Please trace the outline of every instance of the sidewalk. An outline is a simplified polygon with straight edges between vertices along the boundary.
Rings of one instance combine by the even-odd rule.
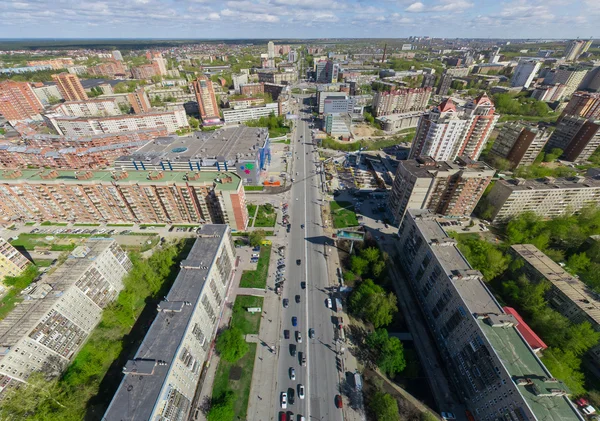
[[[277,223],[274,228],[275,236],[271,238],[272,244],[266,293],[265,290],[238,288],[247,295],[264,295],[263,308],[263,314],[258,337],[247,340],[258,340],[257,351],[254,366],[247,413],[247,421],[267,421],[273,419],[273,409],[279,407],[279,402],[276,401],[278,386],[277,382],[278,356],[280,350],[278,346],[278,336],[281,331],[281,297],[274,292],[274,275],[276,271],[276,264],[279,257],[278,248],[286,243],[285,230],[280,224],[281,218],[281,210],[277,209]],[[270,348],[275,348],[275,353],[270,352]],[[286,201],[281,196],[280,201]]]
[[[335,246],[324,245],[324,251],[327,256],[326,262],[328,275],[330,286],[340,287],[337,273],[340,266],[339,256]],[[346,381],[346,373],[353,373],[358,371],[358,363],[356,359],[348,350],[348,342],[341,344],[345,351],[342,355],[342,370],[339,374],[339,378],[340,384]],[[342,409],[344,420],[349,421],[360,421],[367,420],[363,409],[356,409],[351,408],[345,396],[345,403]],[[330,238],[334,231],[333,227],[323,228],[324,235]],[[342,311],[337,313],[347,321],[350,320],[345,308]],[[363,407],[362,394],[360,394],[361,401],[358,407]]]

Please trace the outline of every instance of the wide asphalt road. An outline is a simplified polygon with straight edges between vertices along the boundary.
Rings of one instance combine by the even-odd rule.
[[[283,298],[289,299],[289,307],[282,309],[282,320],[278,369],[278,394],[276,402],[280,402],[282,392],[288,392],[288,409],[282,410],[281,405],[273,409],[278,421],[283,410],[296,421],[303,415],[307,421],[313,420],[342,421],[342,411],[335,406],[335,397],[339,392],[339,379],[335,361],[336,354],[334,312],[326,307],[326,300],[329,296],[329,283],[325,258],[324,236],[321,224],[320,208],[319,177],[316,173],[316,162],[318,158],[311,143],[311,135],[307,120],[311,113],[301,111],[292,139],[293,165],[291,172],[294,178],[289,205],[291,229],[286,250],[286,280],[283,290]],[[305,400],[298,397],[299,384],[305,387]],[[307,366],[300,366],[300,353],[307,358]],[[315,339],[309,339],[309,328],[315,329]],[[290,368],[295,368],[296,379],[291,381]],[[289,340],[284,339],[284,329],[290,332]],[[297,317],[297,327],[292,326],[292,317]],[[296,352],[293,357],[289,345],[295,346]],[[302,343],[297,342],[297,332],[302,336]],[[306,287],[302,289],[301,282],[306,282]],[[309,106],[301,104],[301,110]]]

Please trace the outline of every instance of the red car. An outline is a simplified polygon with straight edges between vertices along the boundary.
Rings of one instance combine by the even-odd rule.
[[[341,395],[336,395],[335,397],[335,401],[336,407],[341,409],[343,406],[343,401]]]

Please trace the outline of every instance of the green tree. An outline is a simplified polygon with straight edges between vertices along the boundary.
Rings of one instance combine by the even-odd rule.
[[[581,361],[573,352],[560,350],[555,348],[548,348],[544,353],[542,360],[553,376],[564,381],[564,382],[570,390],[573,395],[580,395],[585,393],[584,382],[584,374],[580,371]]]
[[[584,251],[581,253],[577,253],[570,256],[567,261],[567,269],[573,274],[577,274],[585,272],[590,266],[591,262],[589,258]]]
[[[469,238],[459,242],[459,248],[474,268],[482,272],[485,278],[489,281],[494,279],[507,269],[509,260],[506,256],[492,244],[485,240],[477,238]]]
[[[124,82],[119,82],[113,87],[113,91],[116,93],[126,93],[130,90],[128,90],[128,85]]]
[[[397,338],[388,336],[388,332],[384,329],[378,329],[368,335],[365,342],[373,353],[375,361],[380,370],[392,378],[398,373],[402,372],[406,366],[406,362],[404,354],[403,343]]]
[[[221,332],[215,344],[215,348],[223,360],[230,362],[235,362],[242,358],[248,351],[249,347],[240,329],[232,327]]]
[[[250,232],[248,236],[250,245],[254,247],[259,246],[261,245],[262,241],[264,241],[266,237],[266,231],[265,231],[261,229],[259,230],[254,230]]]
[[[235,416],[235,411],[234,409],[235,397],[232,391],[227,391],[222,394],[211,403],[211,407],[207,415],[208,421],[232,421]]]
[[[374,263],[371,268],[372,273],[375,278],[379,279],[384,272],[384,271],[386,267],[386,262],[382,260]]]
[[[396,302],[396,298],[391,292],[386,294],[384,289],[380,286],[375,284],[372,280],[366,279],[356,288],[355,288],[350,296],[349,303],[350,311],[354,314],[373,324],[377,328],[391,323],[394,313],[398,311]]]
[[[390,395],[384,392],[376,391],[371,397],[369,401],[369,407],[374,414],[377,421],[400,421],[400,416],[398,406],[396,400]]]
[[[573,352],[576,356],[581,356],[597,344],[600,338],[600,332],[595,332],[590,323],[586,321],[579,324],[572,325],[567,331],[565,343],[562,345],[562,349]]]
[[[126,104],[120,103],[119,106],[120,111],[124,114],[129,114],[131,110],[131,106],[128,104]]]
[[[50,95],[47,97],[49,105],[55,105],[61,102],[59,98],[58,98],[54,96]]]
[[[365,259],[361,257],[354,255],[351,258],[351,268],[352,272],[359,276],[360,276],[366,272],[368,268],[369,264],[369,262]]]
[[[558,148],[553,148],[551,151],[546,153],[543,159],[543,162],[553,162],[557,159],[562,155],[564,151],[562,149]]]
[[[193,130],[198,130],[200,126],[200,121],[192,116],[189,116],[188,119],[190,126]]]
[[[65,408],[63,391],[59,388],[57,379],[48,379],[40,372],[35,372],[28,378],[28,383],[17,387],[7,389],[6,394],[0,406],[0,418],[4,420],[23,420],[34,416],[38,417],[43,414],[50,415],[48,414]]]
[[[360,256],[366,260],[371,264],[375,263],[376,262],[380,259],[380,252],[378,248],[374,247],[369,247],[364,249],[360,251]]]

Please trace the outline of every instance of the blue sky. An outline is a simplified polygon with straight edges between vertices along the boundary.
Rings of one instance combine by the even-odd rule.
[[[0,11],[0,38],[259,38],[398,37],[425,35],[437,37],[548,38],[600,37],[600,0],[300,0],[22,0],[2,0]]]

